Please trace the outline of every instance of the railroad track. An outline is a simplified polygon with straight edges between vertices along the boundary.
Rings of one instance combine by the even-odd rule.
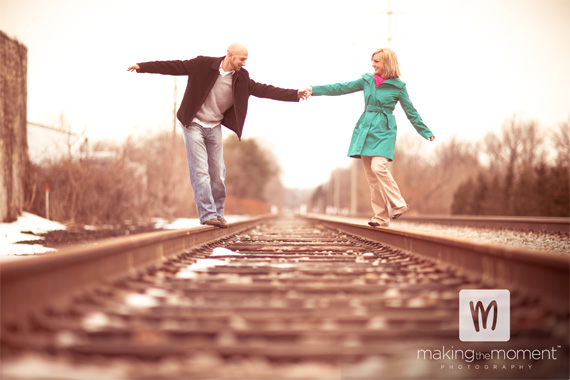
[[[2,378],[39,379],[46,372],[63,379],[364,379],[467,378],[568,378],[568,325],[569,271],[568,258],[469,244],[424,235],[365,227],[318,218],[263,218],[234,224],[228,230],[209,227],[117,239],[86,249],[76,248],[32,261],[9,263],[0,268],[2,312]],[[460,341],[459,336],[459,291],[505,289],[510,291],[510,321],[508,342]]]

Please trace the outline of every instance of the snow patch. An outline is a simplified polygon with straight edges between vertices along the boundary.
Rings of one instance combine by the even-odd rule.
[[[197,262],[187,267],[182,269],[176,274],[176,278],[191,279],[196,277],[198,272],[205,272],[208,268],[218,266],[223,266],[228,265],[227,261],[215,259],[198,259]]]
[[[217,247],[213,249],[213,253],[209,256],[211,257],[226,256],[243,256],[243,254],[231,250],[223,247]]]
[[[0,256],[21,255],[26,255],[56,251],[53,248],[41,246],[40,244],[15,244],[21,241],[31,241],[36,240],[41,244],[42,237],[34,235],[56,230],[64,230],[67,228],[63,224],[56,222],[25,212],[14,222],[10,223],[0,223]]]

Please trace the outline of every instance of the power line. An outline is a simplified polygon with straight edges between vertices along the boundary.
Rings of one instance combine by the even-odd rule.
[[[54,131],[65,134],[75,136],[80,136],[70,131],[66,131],[55,127],[53,127],[38,123],[27,121],[27,124]]]

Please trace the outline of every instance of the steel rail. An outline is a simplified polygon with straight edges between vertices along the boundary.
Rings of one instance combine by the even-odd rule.
[[[449,225],[456,226],[464,226],[484,228],[496,228],[501,229],[524,230],[547,232],[570,233],[570,218],[564,217],[524,217],[502,216],[477,216],[455,215],[425,215],[419,216],[407,215],[400,221],[414,223],[428,223]]]
[[[440,267],[453,270],[474,280],[480,281],[491,287],[522,291],[529,295],[539,298],[546,305],[555,309],[565,308],[562,312],[568,312],[568,301],[570,293],[570,256],[552,255],[539,252],[469,242],[423,234],[384,228],[374,228],[338,220],[332,217],[316,216],[308,216],[308,218],[325,226],[388,245],[433,261]]]
[[[237,233],[258,224],[271,216],[264,216],[233,223],[226,229],[208,226],[168,231],[159,231],[124,237],[106,239],[90,246],[73,246],[52,254],[35,258],[4,263],[0,267],[0,303],[2,324],[25,320],[24,316],[45,306],[54,305],[72,295],[81,292],[98,283],[111,281],[124,275],[164,261],[170,256],[178,254],[190,248]]]

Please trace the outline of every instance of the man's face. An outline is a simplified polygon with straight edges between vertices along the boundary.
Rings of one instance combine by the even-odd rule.
[[[237,51],[239,52],[231,53],[229,55],[229,63],[231,67],[231,69],[237,71],[241,70],[242,67],[246,65],[246,61],[248,57],[248,52],[246,51]]]

